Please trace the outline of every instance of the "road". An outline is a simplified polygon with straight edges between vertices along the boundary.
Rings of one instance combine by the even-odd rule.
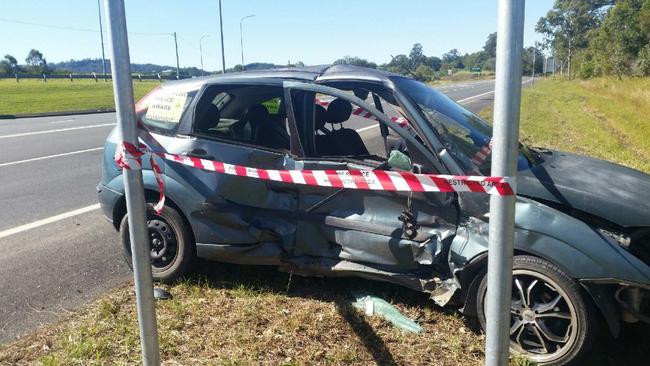
[[[4,208],[0,212],[0,295],[0,343],[42,324],[55,320],[58,316],[91,300],[129,279],[131,275],[123,260],[116,232],[102,217],[98,208],[95,188],[100,176],[103,141],[115,123],[114,113],[5,120],[0,121],[0,200]],[[441,86],[440,90],[475,112],[492,104],[494,81],[489,80]]]

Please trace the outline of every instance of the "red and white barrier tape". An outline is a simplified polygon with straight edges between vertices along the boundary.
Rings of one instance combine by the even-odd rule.
[[[369,112],[360,107],[353,105],[352,114],[353,115],[369,119],[375,119],[375,117]],[[400,127],[405,128],[410,128],[408,120],[402,117],[390,117],[391,121],[399,124]],[[330,101],[321,100],[319,99],[315,99],[316,104],[320,105],[324,107],[329,107]]]
[[[439,192],[476,192],[504,196],[515,195],[515,181],[510,177],[463,176],[420,174],[404,172],[373,170],[280,170],[260,169],[169,153],[155,152],[142,144],[138,147],[124,141],[116,148],[115,159],[118,166],[127,169],[141,169],[141,157],[146,153],[150,153],[150,163],[154,172],[160,191],[160,201],[156,206],[157,213],[162,209],[164,202],[164,188],[160,168],[152,157],[156,155],[164,159],[199,169],[243,177],[288,183],[326,187],[386,191]]]
[[[126,142],[124,142],[117,144],[114,157],[116,164],[123,169],[136,170],[141,170],[142,166],[142,155],[151,150],[141,143],[138,147]],[[150,154],[149,161],[159,188],[159,202],[154,207],[155,210],[159,215],[162,211],[165,203],[164,184],[162,177],[162,171],[160,167],[153,158],[154,154]]]

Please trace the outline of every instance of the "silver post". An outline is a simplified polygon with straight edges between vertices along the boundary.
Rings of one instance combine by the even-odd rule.
[[[242,70],[245,70],[244,61],[244,55],[243,36],[243,31],[242,29],[243,25],[243,21],[248,18],[254,17],[256,15],[252,14],[242,17],[240,20],[240,35],[241,55],[241,62]]]
[[[160,364],[160,360],[150,258],[143,183],[141,171],[137,169],[123,169],[126,204],[127,208],[136,297],[143,361],[144,366],[156,366]],[[130,61],[124,4],[124,0],[104,0],[107,16],[110,41],[110,55],[112,63],[113,84],[119,137],[122,141],[137,145],[138,141],[136,126],[132,80],[130,70]]]
[[[532,79],[531,83],[534,83],[535,77],[535,72],[536,54],[536,47],[533,47],[533,51],[532,68]]]
[[[494,127],[491,175],[516,177],[517,171],[519,119],[521,92],[524,9],[525,0],[499,0],[498,5],[497,50],[494,113]],[[491,196],[490,203],[487,300],[486,320],[486,366],[504,366],[508,364],[511,293],[515,208],[516,196]]]
[[[180,79],[179,66],[179,61],[178,48],[177,37],[176,32],[173,32],[173,34],[175,45],[176,63],[177,64],[176,69],[176,78],[177,80]]]
[[[222,60],[222,73],[224,74],[226,73],[225,58],[224,45],[223,26],[222,7],[221,0],[219,0],[219,9],[220,29],[221,46]]]
[[[103,34],[101,11],[100,0],[97,0],[98,12],[99,21],[100,37],[102,56],[102,65],[104,81],[107,81],[107,77],[106,62],[104,45]]]
[[[200,51],[200,56],[201,72],[201,76],[205,75],[204,74],[203,53],[202,55],[202,40],[205,38],[210,36],[208,35],[204,35],[202,36],[201,36],[199,41]]]

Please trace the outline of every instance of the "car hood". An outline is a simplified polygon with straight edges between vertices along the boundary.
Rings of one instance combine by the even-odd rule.
[[[650,176],[639,171],[609,162],[563,152],[547,150],[543,152],[544,162],[535,166],[530,169],[519,172],[517,187],[518,194],[532,198],[553,202],[596,216],[625,227],[650,226],[650,202],[647,198],[650,191]]]

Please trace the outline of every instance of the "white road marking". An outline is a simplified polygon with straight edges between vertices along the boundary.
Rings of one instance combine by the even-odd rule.
[[[372,129],[380,126],[379,125],[378,123],[370,126],[369,126],[357,129],[354,131],[361,132]]]
[[[25,163],[42,160],[72,155],[101,150],[104,148],[102,147],[93,148],[64,153],[57,154],[39,157],[22,160],[4,163],[0,163],[0,167],[15,165]]]
[[[494,90],[490,91],[476,95],[466,98],[456,101],[458,103],[462,103],[466,101],[471,100],[476,98],[494,93]]]
[[[63,213],[43,219],[1,231],[0,232],[0,239],[23,232],[56,222],[96,210],[100,208],[100,204],[96,204],[84,207]]]
[[[74,122],[77,120],[73,119],[67,119],[69,120],[64,120],[48,122],[48,124],[56,124],[67,123]]]
[[[69,131],[76,130],[102,127],[113,126],[116,124],[114,123],[107,123],[105,124],[91,125],[85,126],[73,127],[57,129],[51,130],[39,131],[23,133],[7,135],[1,135],[0,138],[1,139],[20,137],[36,135],[53,133]]]

